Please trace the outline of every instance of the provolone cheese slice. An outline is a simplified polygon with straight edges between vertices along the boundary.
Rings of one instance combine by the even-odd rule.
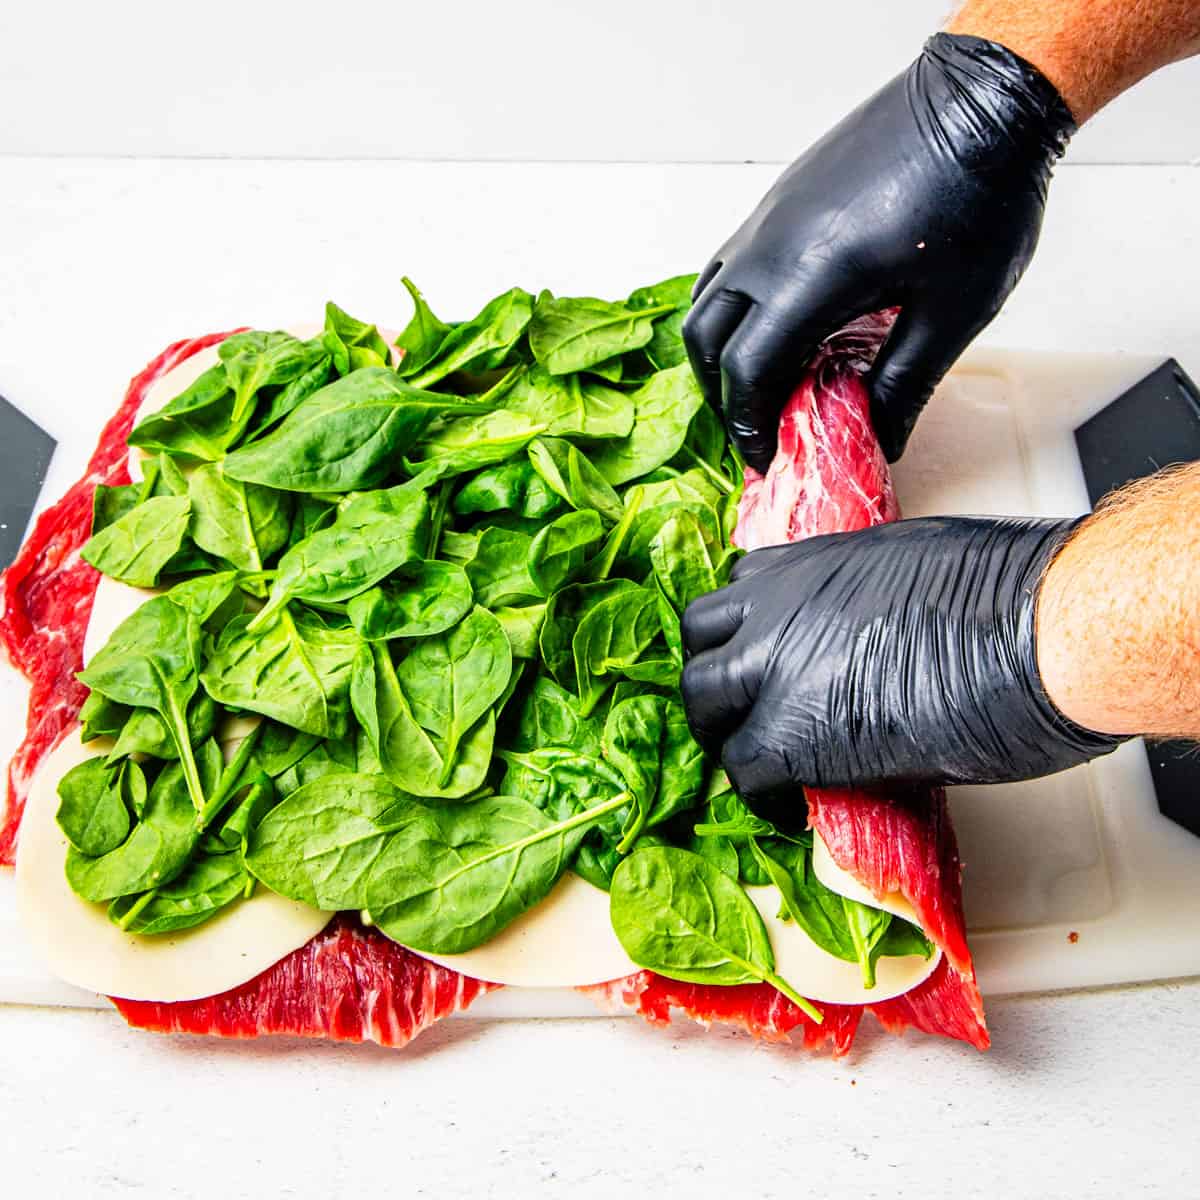
[[[608,894],[568,872],[546,899],[482,947],[459,955],[418,954],[474,978],[516,986],[539,987],[573,987],[605,982],[640,970],[625,953],[610,924]],[[932,973],[941,956],[938,951],[928,960],[917,955],[879,960],[875,988],[864,989],[859,965],[838,959],[817,946],[797,924],[779,919],[780,896],[774,887],[754,887],[745,889],[763,917],[775,956],[777,972],[804,996],[827,1003],[859,1004],[891,998],[913,989]]]
[[[909,900],[900,892],[893,892],[882,898],[876,896],[862,883],[835,863],[826,845],[814,830],[813,839],[812,866],[817,879],[830,890],[840,895],[900,917],[921,928],[921,922]]]
[[[326,925],[331,915],[259,888],[251,900],[238,902],[195,929],[169,934],[141,936],[124,932],[107,918],[105,906],[82,901],[69,887],[64,869],[68,845],[55,820],[58,805],[57,786],[65,772],[94,754],[105,753],[112,745],[99,740],[84,747],[73,733],[44,760],[33,778],[21,827],[16,866],[16,898],[21,922],[35,951],[55,974],[68,982],[97,993],[138,1000],[179,1001],[211,996],[245,982],[310,940]]]
[[[601,983],[633,973],[641,969],[629,959],[612,929],[609,914],[609,895],[569,871],[542,902],[511,924],[490,941],[472,951],[455,955],[436,955],[420,951],[422,956],[475,979],[526,987],[573,987]]]

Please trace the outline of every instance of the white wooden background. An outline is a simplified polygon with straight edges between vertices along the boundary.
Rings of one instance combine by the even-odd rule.
[[[946,0],[474,0],[420,4],[405,0],[207,0],[202,4],[139,0],[6,0],[0,6],[0,154],[389,158],[586,161],[786,161],[912,59],[954,6]],[[1081,133],[1069,154],[1076,162],[1188,162],[1200,158],[1200,61],[1172,67],[1130,92]]]

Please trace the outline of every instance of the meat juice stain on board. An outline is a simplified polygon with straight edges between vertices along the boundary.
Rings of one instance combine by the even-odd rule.
[[[1169,465],[1200,461],[1200,389],[1172,357],[1075,430],[1075,438],[1092,507],[1109,492]],[[1193,742],[1179,740],[1147,743],[1146,749],[1159,808],[1163,815],[1200,837],[1200,809],[1194,801],[1200,790],[1200,757]]]
[[[0,570],[8,566],[14,559],[21,545],[25,531],[38,500],[57,442],[40,426],[4,397],[0,395]]]

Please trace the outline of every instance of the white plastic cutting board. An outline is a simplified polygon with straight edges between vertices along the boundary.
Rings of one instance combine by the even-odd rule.
[[[966,869],[965,896],[971,940],[985,996],[1200,974],[1200,840],[1161,816],[1157,809],[1143,746],[1136,742],[1097,762],[1046,780],[1023,784],[953,790],[950,803]],[[1158,364],[1156,358],[981,351],[968,355],[934,397],[895,476],[905,516],[945,513],[1069,516],[1087,511],[1086,489],[1070,431]],[[11,872],[0,871],[0,1002],[89,1006],[105,1003],[48,976],[27,947],[15,917]],[[596,1014],[593,1002],[568,991],[506,989],[482,999],[468,1015],[521,1017]],[[15,745],[23,723],[24,690],[6,670],[0,683],[0,747]],[[95,431],[59,451],[82,463]]]

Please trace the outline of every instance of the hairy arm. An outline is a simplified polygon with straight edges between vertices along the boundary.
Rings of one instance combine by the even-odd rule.
[[[1105,733],[1200,738],[1200,463],[1166,470],[1114,493],[1078,530],[1047,570],[1039,599],[1037,632],[1038,666],[1048,695],[1062,713],[1084,727]]]
[[[946,32],[982,37],[1002,44],[1032,63],[1054,84],[1081,125],[1112,99],[1160,67],[1200,52],[1200,0],[969,0],[950,20]]]

